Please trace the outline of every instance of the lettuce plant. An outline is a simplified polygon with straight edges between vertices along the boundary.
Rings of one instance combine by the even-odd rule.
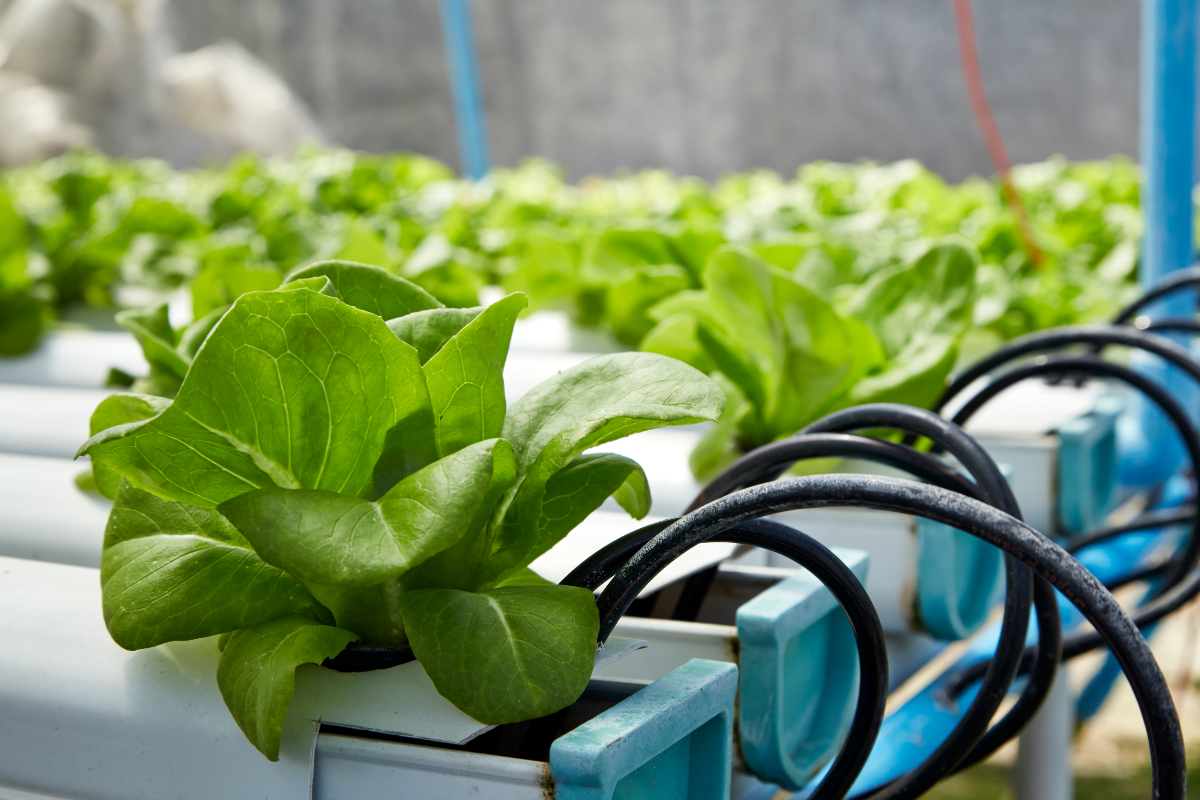
[[[719,386],[689,366],[658,354],[628,353],[599,357],[556,376],[507,408],[502,373],[514,322],[527,300],[514,293],[486,308],[446,309],[414,285],[377,268],[334,262],[302,269],[277,290],[243,294],[216,323],[192,358],[174,400],[128,393],[110,406],[107,427],[80,447],[96,466],[122,478],[105,534],[101,571],[104,619],[115,642],[129,650],[223,634],[216,682],[234,719],[257,749],[275,760],[298,665],[332,658],[353,642],[411,648],[441,694],[485,724],[507,723],[543,716],[574,702],[590,677],[599,617],[590,591],[548,584],[528,567],[611,495],[636,518],[650,508],[646,478],[638,464],[620,456],[584,451],[642,430],[716,419],[725,404]]]
[[[337,258],[384,265],[451,306],[474,306],[481,287],[495,283],[529,294],[532,307],[568,307],[580,323],[602,327],[633,348],[653,325],[646,309],[670,294],[700,287],[699,272],[716,243],[740,243],[781,269],[803,272],[806,285],[819,291],[852,292],[879,273],[909,261],[912,251],[949,234],[968,238],[981,256],[972,344],[985,347],[1039,328],[1108,318],[1134,294],[1141,233],[1137,166],[1124,159],[1071,163],[1059,158],[1014,168],[1014,177],[1046,260],[1038,267],[1026,257],[1011,213],[995,183],[976,177],[952,186],[911,160],[887,164],[808,163],[791,180],[763,170],[727,176],[713,185],[658,169],[571,184],[548,162],[530,159],[516,169],[496,169],[481,183],[458,181],[446,165],[412,154],[373,155],[338,149],[307,149],[288,159],[268,159],[245,154],[220,167],[176,172],[160,161],[111,159],[97,153],[77,152],[0,174],[0,356],[22,354],[36,343],[46,323],[75,303],[111,306],[125,285],[167,290],[189,285],[197,319],[247,293],[278,288],[288,270],[316,259]]]
[[[701,479],[710,476],[740,454],[794,432],[815,419],[841,407],[874,402],[897,402],[927,407],[937,399],[957,358],[959,343],[971,320],[977,257],[968,246],[950,241],[931,247],[916,260],[881,271],[850,296],[836,303],[804,283],[804,273],[777,268],[746,249],[725,245],[708,260],[703,273],[704,290],[678,293],[651,309],[661,322],[644,339],[642,349],[679,358],[706,372],[716,372],[730,401],[722,418],[693,454],[691,467]]]

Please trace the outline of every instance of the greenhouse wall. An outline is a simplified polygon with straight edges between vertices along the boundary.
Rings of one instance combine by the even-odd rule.
[[[494,161],[509,165],[532,153],[560,162],[571,177],[658,165],[709,178],[731,171],[765,166],[788,174],[804,161],[918,158],[950,179],[992,171],[972,116],[962,78],[952,2],[943,0],[474,0],[473,7]],[[330,139],[367,150],[411,149],[458,162],[437,0],[215,0],[196,4],[176,0],[170,12],[172,29],[181,46],[192,49],[226,37],[239,40],[276,67],[309,103]],[[1014,162],[1033,161],[1058,153],[1077,159],[1136,153],[1139,4],[1130,0],[1009,0],[974,3],[978,45],[987,91]]]

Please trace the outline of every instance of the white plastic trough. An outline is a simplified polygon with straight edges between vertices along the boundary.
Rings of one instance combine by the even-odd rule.
[[[693,774],[705,773],[719,791],[686,793],[693,799],[728,797],[729,737],[736,669],[696,661],[577,730],[574,740],[551,755],[551,764],[461,752],[437,745],[462,745],[488,730],[439,696],[418,662],[369,673],[341,674],[309,664],[297,670],[296,693],[285,722],[279,763],[269,763],[246,741],[226,709],[215,684],[217,653],[215,637],[127,653],[111,641],[100,617],[99,582],[95,570],[0,557],[0,717],[0,798],[86,798],[90,800],[237,797],[296,799],[378,796],[544,798],[547,791],[567,799],[585,797],[589,763],[601,771],[590,777],[601,783],[614,780],[613,767],[633,774],[674,742],[691,742],[691,753],[708,757],[692,766]],[[645,642],[614,638],[596,656],[598,670],[645,646]],[[686,751],[666,763],[688,772]]]

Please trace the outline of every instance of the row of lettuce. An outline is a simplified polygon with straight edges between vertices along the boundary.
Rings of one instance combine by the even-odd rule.
[[[447,166],[423,157],[320,150],[282,161],[243,157],[222,168],[182,172],[155,161],[119,161],[82,151],[5,175],[0,209],[0,349],[11,355],[28,349],[55,312],[83,304],[105,307],[188,287],[197,324],[188,331],[172,331],[164,308],[122,316],[145,343],[151,330],[154,370],[139,390],[171,397],[185,376],[190,355],[225,307],[245,292],[279,287],[289,272],[329,258],[378,265],[424,289],[446,307],[474,308],[487,285],[525,293],[532,308],[567,309],[578,323],[604,329],[624,346],[669,355],[719,379],[730,401],[725,414],[692,460],[699,476],[838,407],[874,401],[932,404],[955,365],[1028,330],[1105,318],[1134,293],[1140,229],[1137,169],[1124,159],[1073,164],[1058,160],[1018,168],[1016,176],[1044,260],[1032,263],[995,185],[978,178],[951,186],[913,161],[886,165],[811,164],[788,182],[766,171],[731,176],[712,184],[655,171],[570,184],[548,163],[534,160],[476,183],[456,180]]]
[[[1137,167],[1123,159],[1078,164],[1057,160],[1017,168],[1015,176],[1046,262],[1036,268],[1023,251],[1013,218],[993,183],[977,178],[952,186],[910,160],[889,165],[816,163],[803,167],[792,181],[764,171],[733,175],[712,184],[655,171],[570,184],[546,161],[530,161],[515,169],[497,170],[479,184],[459,180],[440,162],[413,155],[379,156],[340,150],[313,150],[285,160],[243,156],[224,167],[180,172],[161,162],[116,160],[81,151],[0,175],[0,353],[12,356],[32,346],[46,322],[81,303],[104,308],[129,302],[129,287],[163,292],[189,286],[197,319],[248,290],[275,288],[291,268],[333,257],[381,265],[425,288],[449,306],[472,307],[487,284],[527,293],[533,307],[568,308],[582,324],[603,327],[632,348],[656,325],[653,304],[680,291],[703,288],[703,270],[712,253],[723,244],[740,244],[837,305],[845,306],[858,289],[881,273],[916,261],[930,244],[951,235],[963,238],[978,252],[978,296],[971,327],[1002,339],[1058,324],[1103,318],[1135,276],[1140,228]]]

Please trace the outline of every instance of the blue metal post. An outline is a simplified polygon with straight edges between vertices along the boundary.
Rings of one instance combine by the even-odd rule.
[[[1192,207],[1192,188],[1195,148],[1197,29],[1197,0],[1143,0],[1142,34],[1140,148],[1143,173],[1142,203],[1145,229],[1140,276],[1143,287],[1149,288],[1169,273],[1191,265],[1194,255]],[[1122,482],[1128,485],[1146,485],[1166,479],[1182,461],[1184,451],[1163,415],[1138,396],[1132,418],[1123,438],[1129,442],[1122,465]],[[1173,389],[1187,408],[1195,409],[1200,394],[1186,377],[1158,363],[1145,365],[1147,371]],[[1188,316],[1195,312],[1195,295],[1181,294],[1155,305],[1150,311],[1151,317]]]
[[[441,12],[461,159],[461,168],[464,175],[477,180],[485,176],[490,166],[485,110],[470,11],[470,0],[441,0]]]

